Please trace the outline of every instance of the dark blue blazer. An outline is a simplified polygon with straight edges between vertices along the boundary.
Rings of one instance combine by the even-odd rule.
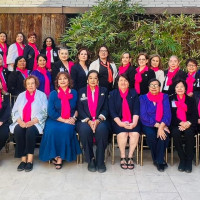
[[[0,110],[0,122],[2,122],[7,125],[9,125],[9,121],[11,113],[10,103],[10,99],[9,95],[5,95],[0,94],[1,95],[2,95],[3,98],[2,107]]]

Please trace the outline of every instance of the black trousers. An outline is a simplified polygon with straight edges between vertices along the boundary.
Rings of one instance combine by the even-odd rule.
[[[94,159],[93,144],[93,137],[95,138],[97,150],[96,148],[96,158],[97,166],[100,166],[104,164],[105,150],[108,144],[108,140],[109,132],[108,128],[105,122],[100,123],[97,127],[95,133],[92,132],[92,130],[88,124],[84,122],[78,122],[77,125],[77,130],[80,136],[80,140],[83,146],[85,154],[86,160],[88,162],[90,162],[93,157]]]
[[[16,143],[15,152],[15,156],[16,158],[20,158],[27,155],[28,154],[34,154],[35,145],[36,143],[36,139],[37,135],[39,135],[38,129],[34,125],[28,128],[23,128],[18,125],[17,124],[14,130],[14,138]]]
[[[174,140],[174,144],[179,156],[180,160],[191,161],[192,161],[194,154],[194,147],[195,143],[194,138],[196,132],[194,131],[197,130],[193,127],[191,127],[185,130],[186,131],[181,131],[177,128],[179,127],[172,127],[171,129],[171,133]],[[183,149],[183,142],[182,135],[184,135],[185,141],[185,149]]]
[[[2,124],[4,125],[0,126],[0,150],[4,147],[7,140],[9,136],[9,127],[6,123],[6,125]]]

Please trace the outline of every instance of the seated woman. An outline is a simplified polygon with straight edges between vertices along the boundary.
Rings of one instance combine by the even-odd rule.
[[[36,140],[36,136],[43,133],[43,130],[47,116],[47,99],[45,94],[37,89],[39,85],[39,81],[38,81],[37,77],[31,75],[25,79],[24,84],[26,89],[27,90],[19,94],[12,110],[12,116],[13,124],[10,125],[10,132],[14,134],[14,138],[16,143],[15,152],[15,157],[21,158],[21,162],[17,169],[19,171],[25,170],[27,173],[33,169],[33,161],[34,151]]]
[[[78,120],[76,129],[80,136],[80,140],[83,146],[85,154],[86,160],[88,163],[88,170],[92,172],[98,171],[98,172],[102,173],[106,171],[106,167],[104,161],[105,150],[107,146],[108,142],[108,137],[109,133],[107,124],[106,119],[108,116],[107,93],[106,88],[100,87],[98,85],[98,72],[94,70],[90,70],[88,74],[88,86],[83,88],[79,90],[78,105]],[[93,150],[93,142],[94,142],[93,138],[95,138],[95,142],[97,147],[96,152],[96,160]]]
[[[140,117],[142,124],[142,129],[143,133],[147,136],[147,145],[148,143],[150,150],[151,148],[151,153],[154,165],[156,165],[159,172],[160,170],[162,173],[167,165],[165,161],[164,160],[165,151],[168,146],[169,138],[169,131],[167,127],[170,125],[171,117],[171,113],[168,95],[160,92],[161,83],[156,79],[151,79],[149,83],[149,91],[147,94],[143,95],[140,96]]]
[[[175,84],[175,93],[177,93],[170,97],[170,101],[172,114],[172,119],[170,127],[170,131],[172,136],[174,140],[174,144],[176,149],[177,150],[180,161],[178,168],[178,170],[182,172],[184,171],[188,173],[192,172],[192,162],[194,154],[194,137],[196,133],[197,124],[198,118],[198,114],[195,99],[186,95],[187,87],[186,83],[184,81],[180,80]],[[185,148],[183,148],[182,137],[180,136],[184,135],[185,139]]]
[[[139,101],[138,96],[135,90],[133,89],[129,89],[129,81],[126,75],[124,74],[123,74],[119,76],[118,83],[118,89],[113,90],[110,94],[109,103],[109,109],[111,117],[113,120],[112,124],[113,130],[117,135],[117,140],[120,151],[121,159],[120,165],[122,169],[133,169],[134,167],[133,158],[133,154],[136,147],[138,143],[139,138],[140,126],[138,123],[139,115]],[[128,137],[129,138],[129,142],[130,148],[129,146],[128,160],[126,157],[125,152],[125,148],[127,143]]]
[[[56,167],[56,169],[61,169],[63,160],[72,161],[76,160],[76,156],[81,153],[80,147],[76,135],[75,128],[75,124],[77,113],[76,108],[77,96],[77,92],[71,88],[72,84],[71,78],[67,72],[59,72],[56,78],[55,85],[56,90],[52,91],[49,98],[48,105],[48,119],[45,126],[44,133],[41,144],[40,148],[40,152],[39,156],[42,161],[47,161],[52,160]]]
[[[8,79],[9,73],[8,69],[4,68],[4,64],[3,57],[0,53],[0,80],[4,91],[7,92],[8,89],[7,88]]]

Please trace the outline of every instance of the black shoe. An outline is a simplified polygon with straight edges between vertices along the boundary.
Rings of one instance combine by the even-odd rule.
[[[25,168],[27,163],[23,162],[21,162],[17,168],[17,171],[23,171]]]
[[[183,160],[181,160],[178,167],[178,170],[181,172],[185,171],[185,161]]]
[[[168,168],[168,165],[165,161],[163,164],[165,169]]]
[[[88,163],[88,170],[91,172],[96,172],[96,164],[95,159],[93,159],[89,162],[91,163]]]
[[[98,167],[96,168],[98,168],[98,172],[101,173],[107,172],[106,171],[106,167],[104,163],[103,165],[102,165]]]
[[[165,166],[165,164],[157,164],[157,170],[161,172],[164,172]]]
[[[188,160],[190,161],[186,161],[185,170],[186,173],[191,173],[192,171],[192,161]]]
[[[30,172],[33,168],[33,163],[28,162],[26,165],[25,170],[25,172]]]

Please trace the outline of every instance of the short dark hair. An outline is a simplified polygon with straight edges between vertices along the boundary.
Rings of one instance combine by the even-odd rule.
[[[27,63],[27,62],[24,56],[19,56],[15,59],[14,68],[14,72],[16,70],[19,60],[24,59],[25,59],[26,63]]]
[[[122,74],[118,76],[117,85],[118,83],[120,78],[122,77],[126,79],[128,82],[130,86],[130,80],[126,74]]]
[[[37,57],[37,63],[40,57],[41,57],[45,59],[47,62],[47,56],[43,54],[39,54]]]
[[[137,56],[137,61],[136,59],[137,64],[138,62],[139,57],[143,55],[143,57],[144,55],[147,60],[149,59],[149,58],[148,54],[144,52],[139,53]]]
[[[157,81],[159,83],[159,87],[161,87],[161,83],[158,79],[154,78],[153,78],[149,80],[148,84],[149,86],[152,82]]]
[[[35,36],[36,39],[37,37],[36,33],[32,31],[33,32],[29,32],[28,34],[28,38],[32,37],[30,36]]]
[[[60,72],[57,74],[54,84],[55,82],[55,88],[57,91],[59,87],[58,82],[58,80],[61,75],[63,75],[67,78],[69,82],[69,86],[67,87],[72,88],[73,87],[73,83],[72,79],[68,73],[66,72]]]
[[[185,81],[181,79],[175,82],[175,86],[176,88],[177,84],[182,83],[183,83],[183,84],[185,88],[185,93],[187,90],[187,85]]]
[[[89,76],[91,73],[96,73],[99,80],[99,75],[98,71],[94,70],[90,70],[87,75],[87,80]]]
[[[22,45],[23,44],[27,43],[26,42],[26,38],[25,35],[21,32],[17,32],[15,36],[15,42],[17,37],[20,33],[23,37]]]
[[[40,84],[39,80],[36,76],[32,75],[28,76],[25,80],[24,78],[24,87],[27,88],[26,86],[27,80],[30,80],[31,78],[35,80],[36,89],[37,88],[38,88]]]
[[[52,37],[49,37],[45,38],[45,39],[43,43],[43,49],[46,49],[47,45],[46,44],[47,39],[51,39],[52,43],[52,48],[54,49],[56,47],[54,39]]]
[[[187,58],[186,65],[187,66],[189,62],[191,62],[195,64],[197,67],[198,65],[198,63],[196,59],[189,58],[188,60]]]

